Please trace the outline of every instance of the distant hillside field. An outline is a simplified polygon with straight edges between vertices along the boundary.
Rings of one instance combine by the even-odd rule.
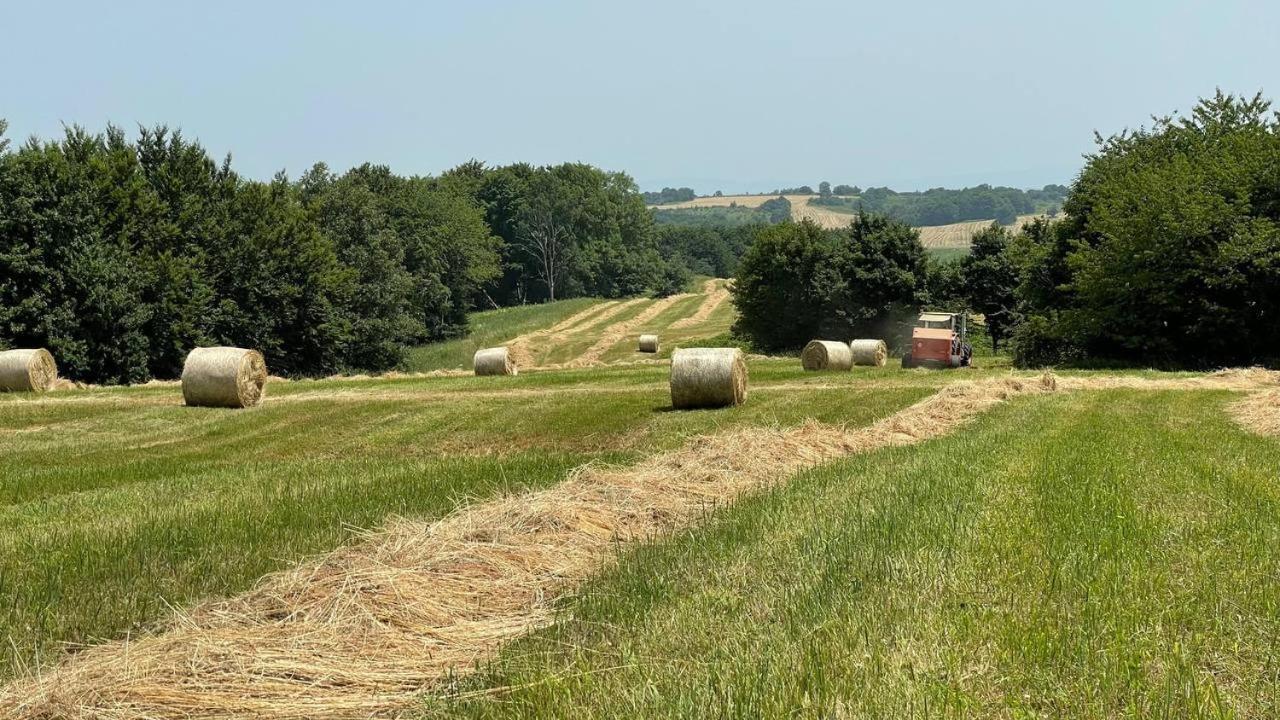
[[[708,279],[701,282],[697,290],[661,298],[637,298],[613,300],[582,298],[475,313],[472,317],[472,332],[465,338],[422,346],[411,350],[403,369],[412,372],[470,369],[474,352],[479,348],[504,345],[512,351],[520,370],[582,368],[622,362],[668,357],[675,346],[725,341],[735,317],[726,279]],[[638,353],[638,336],[649,333],[659,334],[660,352],[656,354]]]
[[[991,224],[994,220],[978,220],[944,225],[919,227],[922,244],[927,248],[967,248],[973,235]],[[846,227],[851,219],[850,213],[808,203],[815,196],[804,195],[783,195],[791,203],[793,219],[797,221],[808,219],[827,229]],[[728,207],[735,204],[742,207],[754,208],[777,196],[765,194],[761,195],[744,195],[700,197],[690,201],[664,204],[650,207],[664,210],[694,208]],[[1022,215],[1012,227],[1019,228],[1041,216],[1035,215]]]

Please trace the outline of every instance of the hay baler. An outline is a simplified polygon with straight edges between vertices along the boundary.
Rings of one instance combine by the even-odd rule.
[[[967,341],[967,317],[962,313],[925,312],[921,314],[912,332],[911,346],[902,359],[902,368],[923,367],[967,367],[970,363],[973,348]]]

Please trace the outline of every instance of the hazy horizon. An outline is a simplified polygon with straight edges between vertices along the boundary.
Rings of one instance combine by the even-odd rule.
[[[134,133],[137,124],[178,127],[248,177],[266,178],[283,169],[293,178],[320,160],[339,172],[367,160],[406,174],[435,174],[475,157],[490,164],[583,162],[629,173],[644,190],[688,186],[703,194],[761,192],[824,181],[909,190],[989,184],[1028,188],[1072,181],[1097,131],[1106,134],[1149,123],[1150,116],[1185,110],[1217,89],[1248,95],[1274,87],[1280,44],[1280,6],[1260,2],[1196,3],[1078,3],[1044,7],[1005,1],[976,6],[927,1],[907,8],[855,3],[652,3],[622,7],[579,2],[523,4],[493,0],[464,6],[394,3],[371,10],[324,2],[297,9],[235,2],[207,8],[141,2],[107,6],[83,2],[13,7],[4,12],[10,29],[0,59],[7,69],[0,110],[15,146],[31,136],[56,138],[65,122],[100,131],[110,122]]]

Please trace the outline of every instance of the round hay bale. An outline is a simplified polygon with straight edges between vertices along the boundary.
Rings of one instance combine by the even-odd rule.
[[[265,393],[265,385],[268,374],[262,354],[258,351],[232,347],[200,347],[192,350],[185,359],[181,380],[184,402],[189,406],[240,408],[254,407],[262,403]]]
[[[806,345],[801,354],[802,366],[807,371],[831,370],[836,371],[849,371],[854,361],[849,346],[841,342],[824,340],[813,340]]]
[[[850,348],[853,364],[859,366],[871,366],[880,367],[885,365],[888,355],[887,344],[881,339],[856,339],[850,342]]]
[[[473,365],[476,376],[511,375],[517,375],[519,369],[506,346],[479,350],[474,354]]]
[[[0,391],[12,392],[17,391],[29,391],[42,392],[54,389],[58,379],[56,363],[52,355],[46,349],[17,349],[0,352]]]
[[[748,374],[745,360],[741,350],[734,348],[690,348],[675,350],[672,355],[670,381],[673,408],[679,409],[723,407],[739,405],[746,400]]]
[[[659,337],[655,334],[643,334],[639,336],[638,347],[638,351],[644,353],[659,353]]]

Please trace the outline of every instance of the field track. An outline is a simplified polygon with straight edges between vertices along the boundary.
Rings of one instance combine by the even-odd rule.
[[[89,648],[40,677],[13,682],[0,695],[0,709],[6,717],[265,717],[276,718],[393,716],[414,707],[422,690],[493,655],[502,644],[555,621],[554,602],[617,558],[616,543],[645,541],[699,521],[708,507],[778,483],[799,471],[842,456],[941,438],[1009,399],[1066,392],[1223,390],[1250,393],[1231,408],[1237,419],[1259,433],[1276,429],[1278,374],[1250,369],[1189,377],[1153,378],[1133,376],[1008,376],[946,383],[933,395],[865,427],[854,428],[811,422],[790,429],[746,428],[712,434],[622,468],[586,466],[555,487],[476,503],[434,522],[395,520],[346,547],[266,579],[250,592],[178,615],[164,632]]]

